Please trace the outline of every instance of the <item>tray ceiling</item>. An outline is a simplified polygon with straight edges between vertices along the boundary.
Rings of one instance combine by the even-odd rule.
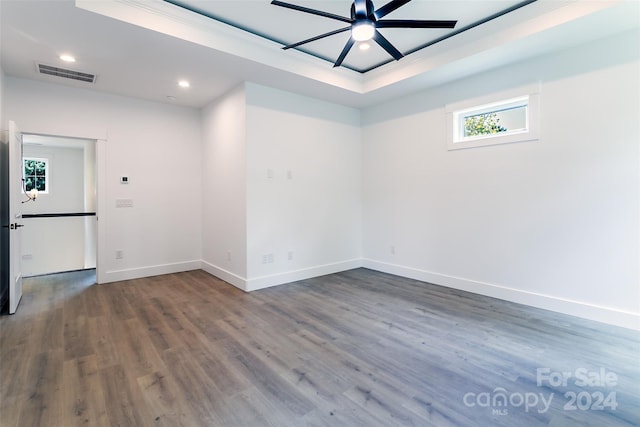
[[[182,8],[285,46],[348,26],[343,22],[324,17],[272,5],[268,0],[256,1],[242,1],[163,0]],[[385,28],[379,30],[402,54],[408,55],[512,12],[535,2],[537,0],[495,0],[489,1],[467,0],[450,1],[436,0],[413,0],[387,15],[384,19],[405,20],[453,20],[457,22],[455,29]],[[374,42],[369,42],[370,50],[357,49],[359,43],[349,52],[343,64],[347,68],[360,72],[367,72],[394,61],[389,54]],[[300,46],[297,50],[327,61],[329,66],[334,62],[351,36],[348,31]],[[349,18],[352,2],[348,0],[316,1],[293,0],[289,3]],[[373,1],[375,9],[385,5],[388,1]]]

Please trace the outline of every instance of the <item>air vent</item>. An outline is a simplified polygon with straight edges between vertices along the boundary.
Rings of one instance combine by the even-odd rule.
[[[47,65],[43,64],[38,64],[38,73],[54,76],[75,80],[80,81],[91,83],[95,83],[96,75],[52,66]]]

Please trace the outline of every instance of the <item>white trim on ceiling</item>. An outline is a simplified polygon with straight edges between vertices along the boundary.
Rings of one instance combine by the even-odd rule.
[[[616,19],[624,19],[625,8],[614,8],[616,5],[634,3],[628,0],[561,1],[555,0],[540,0],[403,58],[363,74],[343,67],[334,68],[325,61],[296,50],[283,51],[280,44],[161,0],[76,0],[76,7],[239,57],[357,94],[371,94],[377,91],[409,85],[419,79],[423,86],[441,84],[474,73],[580,43],[618,32],[633,25],[628,23],[613,28],[600,26],[588,27],[585,18],[603,11],[615,9]],[[565,26],[571,30],[567,35],[564,31]]]
[[[362,74],[344,68],[332,69],[325,61],[297,51],[282,52],[281,45],[226,24],[214,20],[160,0],[108,0],[102,1],[76,0],[76,6],[83,9],[178,38],[223,52],[248,59],[274,68],[292,73],[357,93],[362,93]]]

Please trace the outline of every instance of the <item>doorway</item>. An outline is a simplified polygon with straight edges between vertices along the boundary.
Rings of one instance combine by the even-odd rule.
[[[22,267],[23,277],[30,277],[70,271],[94,269],[97,267],[97,189],[96,166],[96,140],[67,137],[23,133],[24,188],[25,202],[23,202]],[[32,194],[35,189],[35,197],[27,197],[26,194]]]

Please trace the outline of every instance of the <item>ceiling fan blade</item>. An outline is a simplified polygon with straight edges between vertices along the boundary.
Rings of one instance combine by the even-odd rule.
[[[311,14],[345,22],[352,23],[353,21],[352,19],[338,15],[322,11],[301,6],[297,5],[276,0],[272,0],[271,4]]]
[[[352,28],[349,26],[320,35],[311,38],[283,47],[284,51],[285,50],[297,47],[304,44],[311,42],[343,32],[350,30]]]
[[[381,21],[376,21],[375,26],[378,28],[433,28],[438,29],[442,28],[446,29],[450,29],[454,28],[458,21],[442,20],[379,20]]]
[[[399,51],[385,38],[376,30],[374,34],[373,39],[384,49],[396,60],[401,59],[404,55]]]
[[[354,45],[355,41],[354,39],[350,37],[345,45],[344,49],[343,50],[338,58],[334,64],[333,68],[340,66],[344,60],[346,56],[352,47]]]
[[[394,11],[405,4],[412,0],[394,0],[379,8],[375,13],[375,18],[379,19],[385,16]]]

